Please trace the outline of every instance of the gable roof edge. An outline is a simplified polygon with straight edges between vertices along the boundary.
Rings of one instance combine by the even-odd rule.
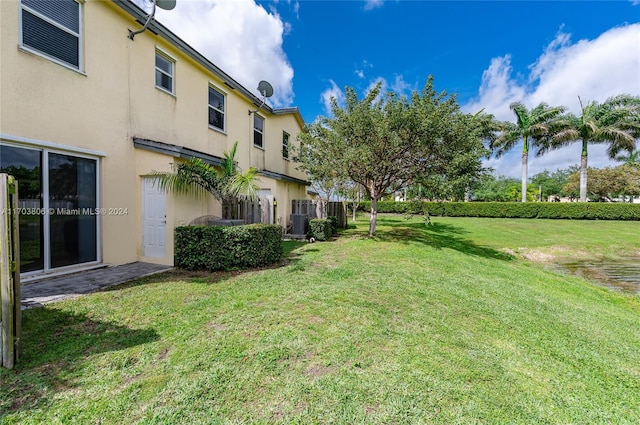
[[[221,79],[229,87],[239,92],[256,106],[262,105],[262,100],[252,93],[242,85],[222,70],[166,27],[153,18],[147,29],[156,35],[160,36],[183,52],[192,59]],[[111,0],[113,2],[133,17],[137,22],[145,22],[148,15],[138,6],[130,0]],[[262,107],[272,114],[277,113],[278,109],[275,110],[266,104]],[[285,110],[298,108],[282,108]]]

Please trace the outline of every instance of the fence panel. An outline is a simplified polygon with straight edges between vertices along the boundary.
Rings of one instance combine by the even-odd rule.
[[[292,200],[292,215],[306,215],[309,219],[320,218],[325,218],[328,216],[333,216],[337,218],[338,226],[342,228],[347,228],[347,218],[345,205],[341,202],[325,202],[318,200]],[[325,204],[326,206],[326,215],[325,212]]]
[[[260,197],[253,201],[247,200],[243,202],[241,209],[244,219],[245,224],[263,223],[268,224],[272,224],[272,213],[273,209],[272,200],[268,197]]]

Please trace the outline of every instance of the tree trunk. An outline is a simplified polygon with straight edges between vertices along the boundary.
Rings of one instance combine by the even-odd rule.
[[[522,197],[521,202],[527,202],[527,191],[528,169],[528,151],[523,151],[522,156]]]
[[[375,236],[377,217],[377,198],[374,196],[372,196],[371,205],[370,225],[369,230],[369,236]]]
[[[588,158],[586,149],[583,147],[581,158],[580,175],[580,202],[586,202],[587,198],[587,168]]]

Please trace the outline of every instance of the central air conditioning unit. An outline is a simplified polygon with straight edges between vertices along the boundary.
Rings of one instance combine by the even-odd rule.
[[[292,230],[292,234],[297,235],[306,235],[308,227],[309,220],[307,215],[299,214],[290,214],[290,220],[293,226]]]

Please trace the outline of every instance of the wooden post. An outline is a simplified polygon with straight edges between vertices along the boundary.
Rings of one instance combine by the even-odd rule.
[[[16,363],[20,359],[22,351],[21,298],[20,265],[20,248],[18,203],[19,199],[18,186],[18,181],[10,177],[13,182],[13,190],[9,187],[10,208],[12,212],[11,217],[12,227],[11,231],[12,253],[13,286],[14,298],[14,327],[15,359]]]
[[[19,266],[19,244],[17,202],[18,198],[17,183],[12,177],[5,174],[0,174],[0,321],[0,358],[2,366],[11,369],[20,355],[21,341],[21,320]]]

